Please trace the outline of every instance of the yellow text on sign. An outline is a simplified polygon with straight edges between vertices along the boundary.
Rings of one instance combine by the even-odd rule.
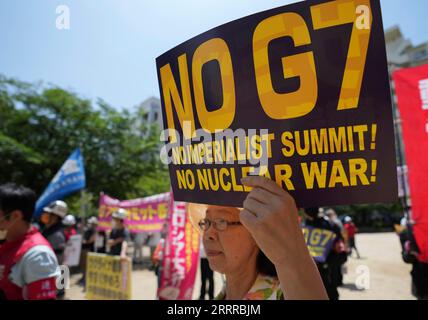
[[[130,259],[125,261],[121,261],[120,257],[94,253],[89,253],[87,257],[86,284],[86,297],[90,300],[131,300],[131,283],[132,265]]]
[[[235,82],[232,57],[227,43],[222,38],[215,38],[202,43],[194,52],[191,67],[193,83],[190,82],[187,53],[178,56],[178,66],[181,94],[169,63],[160,68],[161,89],[166,112],[168,129],[175,129],[174,118],[174,111],[183,130],[185,121],[190,122],[189,130],[183,132],[185,139],[189,139],[195,135],[195,120],[192,99],[192,89],[198,118],[202,128],[211,133],[228,128],[234,119],[236,112]],[[280,120],[297,118],[307,115],[315,107],[318,95],[317,73],[314,60],[314,53],[310,51],[282,57],[283,78],[300,77],[300,87],[293,93],[277,93],[273,88],[271,71],[269,65],[268,48],[270,43],[278,38],[290,37],[296,47],[312,44],[307,23],[299,13],[287,12],[266,18],[258,24],[253,35],[253,51],[255,78],[259,99],[265,113],[272,119]],[[337,109],[340,110],[357,108],[362,84],[370,36],[372,20],[370,0],[335,0],[310,7],[312,23],[314,30],[352,24],[352,30],[349,47]],[[211,61],[217,61],[220,68],[223,98],[223,105],[213,111],[208,111],[205,101],[202,80],[202,66]],[[172,143],[177,141],[173,133],[171,137]]]
[[[329,230],[316,228],[312,229],[312,233],[311,231],[310,233],[308,228],[303,228],[302,230],[306,243],[311,246],[320,246],[324,247],[328,242],[336,237],[335,233]]]

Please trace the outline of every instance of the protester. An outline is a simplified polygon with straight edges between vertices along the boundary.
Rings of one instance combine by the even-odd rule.
[[[83,273],[81,278],[78,283],[85,286],[86,269],[86,265],[87,255],[89,252],[106,253],[106,244],[107,240],[105,232],[97,230],[98,223],[98,219],[94,216],[87,219],[87,225],[84,230],[83,234],[81,256],[80,262],[80,267]]]
[[[344,230],[344,227],[342,222],[338,217],[334,209],[330,208],[325,211],[326,218],[327,217],[332,225],[337,227],[340,230],[341,234]]]
[[[201,280],[201,284],[200,295],[199,300],[205,300],[206,292],[206,288],[208,284],[208,296],[211,301],[214,297],[214,274],[212,269],[210,268],[206,253],[202,244],[201,242],[200,251],[200,264]]]
[[[125,220],[127,217],[127,213],[125,209],[120,208],[112,214],[112,228],[107,245],[109,248],[109,255],[115,255],[119,256],[123,259],[126,259],[126,255],[128,243],[130,240],[130,235],[128,230],[125,226]]]
[[[319,271],[328,295],[331,300],[339,300],[339,294],[337,289],[340,284],[340,280],[337,276],[337,268],[340,268],[346,262],[347,258],[346,250],[340,230],[335,226],[330,224],[330,221],[319,215],[319,210],[318,206],[313,208],[307,208],[303,210],[305,218],[303,226],[309,226],[323,230],[328,230],[333,232],[337,235],[329,252],[327,252],[325,261],[320,261],[316,262]]]
[[[360,255],[358,250],[356,246],[355,235],[358,231],[358,230],[354,223],[353,222],[351,217],[347,216],[344,219],[345,225],[344,223],[344,228],[346,231],[348,243],[348,252],[349,256],[353,256],[352,255],[353,250],[355,250],[357,255],[357,258],[360,259]]]
[[[226,275],[226,285],[216,299],[238,300],[243,299],[260,299],[273,300],[285,298],[290,299],[324,299],[328,298],[319,273],[315,264],[310,255],[298,222],[298,214],[294,199],[274,182],[263,177],[245,177],[241,182],[248,187],[253,187],[243,204],[243,209],[210,205],[189,204],[189,208],[194,220],[199,219],[199,226],[203,233],[203,243],[211,269]]]
[[[416,241],[414,237],[413,230],[413,221],[409,221],[407,225],[405,230],[400,233],[400,241],[402,245],[402,258],[405,263],[412,264],[411,277],[411,284],[412,294],[419,300],[428,300],[428,261],[423,261],[420,257],[420,251]]]
[[[136,264],[142,264],[143,262],[143,248],[145,241],[146,237],[146,233],[137,233],[133,235],[134,252],[133,250],[133,263]]]
[[[35,207],[36,197],[35,193],[31,190],[27,188],[13,184],[0,185],[0,237],[5,239],[4,243],[0,246],[0,300],[44,300],[56,298],[56,279],[60,274],[57,259],[48,241],[41,235],[37,229],[30,224]]]
[[[153,254],[158,244],[161,239],[161,232],[148,232],[150,233],[146,233],[146,237],[144,239],[144,244],[150,247],[150,256],[153,256]],[[153,265],[149,268],[154,270],[155,266]]]
[[[70,237],[77,234],[76,227],[75,229],[76,221],[76,220],[74,216],[72,215],[69,215],[65,216],[62,222],[62,223],[64,226],[64,235],[67,243],[70,238]]]
[[[161,283],[162,263],[163,259],[163,252],[165,245],[165,239],[161,239],[158,244],[153,254],[152,259],[153,264],[155,273],[157,278],[157,284],[158,288],[160,287]]]
[[[43,228],[42,235],[45,237],[52,247],[57,258],[58,263],[62,264],[63,260],[63,256],[66,245],[66,238],[64,232],[64,226],[61,221],[64,219],[68,212],[68,206],[64,201],[58,200],[51,202],[48,206],[43,208],[43,212],[40,219],[44,227]],[[57,298],[62,300],[65,296],[65,290],[62,288],[57,290]]]
[[[334,229],[335,233],[340,234],[340,238],[343,244],[345,241],[343,235],[344,233],[344,229],[343,225],[341,221],[338,217],[334,209],[330,208],[325,211],[325,214],[328,219],[330,223],[332,228]],[[337,261],[336,259],[336,263],[333,263],[331,267],[332,267],[332,272],[333,282],[337,284],[338,286],[342,286],[343,284],[343,278],[342,267],[344,263],[340,263],[343,261]]]
[[[87,225],[84,231],[82,245],[82,249],[88,252],[106,253],[106,247],[107,237],[105,231],[97,230],[98,223],[98,219],[95,217],[90,217],[87,222]]]
[[[42,234],[47,240],[51,245],[57,257],[58,261],[61,265],[63,257],[63,252],[65,248],[66,244],[66,238],[64,232],[64,228],[62,224],[62,219],[66,216],[68,211],[68,207],[66,203],[62,201],[58,200],[53,202],[46,207],[43,208],[43,213],[40,219],[44,227],[43,228]]]
[[[155,273],[157,277],[157,281],[158,287],[159,288],[161,284],[162,264],[163,260],[166,237],[167,237],[168,224],[164,223],[162,227],[162,229],[160,233],[161,238],[158,243],[153,253],[152,257],[152,261],[154,268]]]

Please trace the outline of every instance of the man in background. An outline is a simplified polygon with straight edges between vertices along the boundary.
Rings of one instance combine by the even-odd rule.
[[[0,185],[0,233],[4,240],[0,248],[0,300],[39,300],[56,299],[56,279],[60,274],[57,258],[48,242],[31,223],[32,216],[35,208],[36,196],[34,192],[27,188],[13,184]]]

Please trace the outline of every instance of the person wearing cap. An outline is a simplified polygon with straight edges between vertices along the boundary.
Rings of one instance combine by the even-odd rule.
[[[56,299],[56,279],[60,274],[57,259],[50,245],[37,229],[30,224],[35,208],[36,196],[33,191],[25,187],[14,184],[0,185],[0,238],[5,240],[0,247],[0,300],[41,300]]]
[[[109,248],[109,254],[119,256],[123,259],[126,259],[127,245],[129,241],[130,237],[129,232],[125,226],[125,220],[127,217],[127,211],[121,208],[112,214],[112,228],[107,245]]]
[[[244,185],[253,188],[243,203],[243,208],[208,205],[189,204],[188,208],[192,222],[198,225],[202,233],[203,244],[211,269],[225,275],[225,285],[216,299],[237,300],[245,299],[250,300],[263,299],[267,300],[288,299],[314,299],[319,300],[328,299],[322,280],[315,264],[309,253],[299,222],[297,208],[293,198],[284,190],[273,181],[262,177],[246,177],[241,180]]]
[[[47,240],[51,245],[57,257],[59,263],[62,263],[63,256],[63,252],[65,248],[66,244],[66,238],[64,232],[64,227],[62,221],[68,213],[68,206],[64,201],[58,200],[51,202],[48,206],[43,208],[43,212],[40,219],[44,226],[42,234]]]
[[[106,236],[105,231],[97,231],[98,220],[94,215],[87,220],[87,225],[84,230],[83,235],[81,257],[81,262],[80,266],[82,271],[82,276],[79,280],[79,284],[85,285],[87,255],[89,252],[106,253]]]
[[[89,252],[106,253],[106,235],[104,231],[97,230],[98,223],[98,219],[94,216],[89,218],[87,222],[87,226],[85,229],[83,236],[83,240],[82,245],[83,249]]]
[[[76,221],[76,220],[74,216],[72,215],[68,215],[63,219],[62,223],[64,227],[64,235],[67,243],[71,236],[72,236],[77,234],[76,227],[75,229]]]

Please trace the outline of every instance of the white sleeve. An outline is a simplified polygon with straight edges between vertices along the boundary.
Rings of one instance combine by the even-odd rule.
[[[40,245],[32,248],[23,256],[19,262],[12,267],[10,276],[13,283],[20,287],[22,287],[33,282],[40,280],[60,276],[60,271],[57,259],[53,251],[48,246]]]

